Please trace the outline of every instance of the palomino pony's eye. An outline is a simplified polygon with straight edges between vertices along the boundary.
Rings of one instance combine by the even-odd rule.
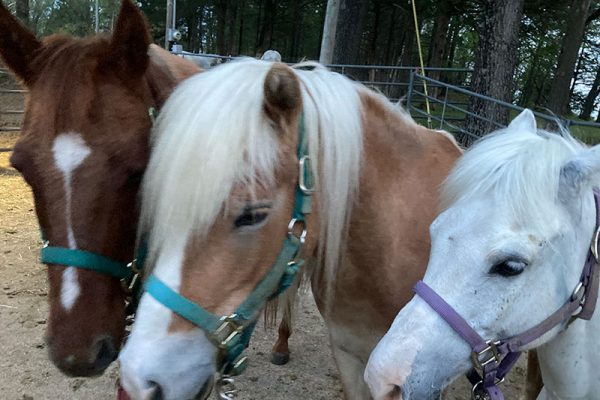
[[[495,265],[490,269],[489,274],[496,274],[500,275],[504,277],[509,277],[518,275],[522,273],[526,267],[527,263],[523,261],[517,260],[505,260]]]
[[[262,222],[267,218],[268,214],[264,212],[244,211],[244,213],[237,218],[234,223],[235,227],[238,228],[245,226],[249,226],[256,225]]]
[[[252,226],[258,225],[265,221],[268,216],[268,210],[272,207],[267,204],[258,204],[256,205],[247,205],[243,210],[242,214],[238,216],[234,222],[234,227],[237,228]]]

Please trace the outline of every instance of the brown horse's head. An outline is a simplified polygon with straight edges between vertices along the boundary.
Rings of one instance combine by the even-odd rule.
[[[165,85],[176,85],[166,62],[154,62],[153,58],[159,50],[151,47],[148,26],[142,14],[130,0],[124,0],[113,35],[80,39],[64,36],[52,36],[40,41],[24,27],[0,3],[0,54],[10,69],[21,79],[28,90],[21,138],[15,146],[11,162],[32,188],[39,224],[50,246],[84,250],[123,262],[133,258],[138,213],[136,203],[139,184],[149,156],[148,138],[152,123],[148,115],[149,107],[159,107],[165,96]],[[83,376],[100,374],[116,357],[125,332],[124,292],[119,279],[93,271],[63,265],[49,264],[50,312],[47,333],[50,358],[65,374]]]

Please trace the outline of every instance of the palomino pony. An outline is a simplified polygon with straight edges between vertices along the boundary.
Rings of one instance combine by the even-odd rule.
[[[46,336],[50,358],[67,375],[87,376],[100,374],[117,356],[125,331],[125,293],[119,278],[128,275],[127,263],[133,259],[137,222],[137,191],[149,156],[150,108],[160,109],[174,86],[183,79],[199,71],[196,66],[150,44],[149,30],[142,14],[130,0],[124,0],[113,35],[77,39],[65,36],[52,36],[40,41],[0,4],[0,54],[8,67],[22,80],[28,90],[22,133],[10,161],[32,188],[39,224],[50,246],[42,251],[42,260],[48,264],[50,313]]]
[[[479,397],[484,391],[492,399],[502,399],[497,381],[501,379],[523,349],[537,348],[544,384],[538,399],[600,399],[599,341],[600,315],[593,312],[598,292],[597,252],[598,244],[600,165],[600,147],[586,148],[565,132],[561,135],[538,131],[533,114],[527,109],[506,128],[486,138],[465,153],[446,182],[442,197],[445,210],[431,225],[432,250],[425,278],[415,288],[417,295],[397,316],[391,328],[371,355],[365,376],[375,399],[438,399],[444,386],[475,365],[483,369],[483,379],[474,390]]]
[[[152,155],[143,184],[142,232],[147,232],[149,275],[131,336],[120,355],[122,385],[131,398],[190,399],[207,395],[214,372],[240,372],[245,360],[239,357],[250,336],[253,325],[266,300],[279,291],[304,261],[313,269],[307,270],[318,306],[329,329],[334,356],[341,373],[344,390],[348,399],[364,399],[370,397],[362,376],[370,352],[388,328],[395,314],[411,297],[410,289],[425,269],[429,246],[427,227],[436,214],[438,188],[461,151],[449,135],[424,129],[379,94],[313,63],[292,69],[282,64],[247,60],[225,64],[182,83],[168,100],[155,126]]]

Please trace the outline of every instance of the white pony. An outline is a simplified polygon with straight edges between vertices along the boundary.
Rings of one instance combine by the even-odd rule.
[[[600,184],[600,146],[586,148],[567,133],[560,135],[537,130],[534,115],[526,109],[505,129],[491,135],[477,144],[463,156],[447,180],[442,194],[445,210],[431,225],[432,248],[427,271],[423,281],[432,288],[484,339],[512,338],[537,325],[568,301],[578,283],[588,253],[596,222],[596,210],[592,188]],[[370,356],[365,378],[375,399],[437,399],[448,384],[472,367],[470,346],[418,295],[397,316],[391,328]],[[541,370],[545,385],[538,399],[600,400],[600,312],[596,312],[588,322],[577,318],[569,325],[564,321],[526,347],[538,349]]]

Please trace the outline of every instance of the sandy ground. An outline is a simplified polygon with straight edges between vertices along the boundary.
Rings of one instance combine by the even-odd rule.
[[[17,173],[8,166],[9,151],[0,150],[0,399],[15,400],[64,399],[97,400],[114,399],[115,383],[118,372],[115,364],[102,377],[93,379],[66,378],[48,360],[43,338],[47,314],[47,289],[45,268],[37,262],[40,241],[30,190]],[[244,400],[261,399],[342,399],[338,375],[328,345],[327,335],[320,317],[309,294],[302,295],[295,335],[291,337],[292,361],[285,367],[272,366],[268,361],[271,347],[275,340],[275,332],[257,329],[248,353],[252,363],[243,377],[239,378],[237,384],[241,391],[238,399]],[[524,370],[522,362],[503,385],[507,399],[519,399],[523,381]],[[445,396],[446,400],[460,400],[469,398],[470,391],[462,378],[448,390]],[[0,149],[12,148],[16,134],[0,133]]]

